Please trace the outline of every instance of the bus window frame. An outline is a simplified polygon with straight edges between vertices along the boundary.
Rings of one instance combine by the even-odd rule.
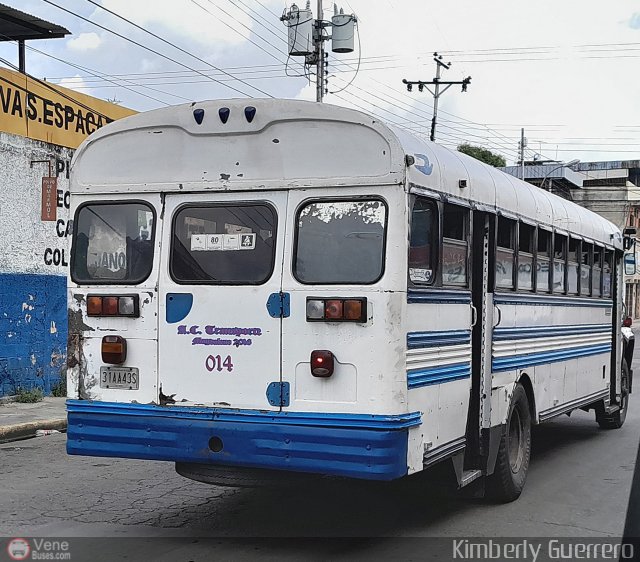
[[[605,247],[604,244],[600,244],[596,242],[593,244],[592,261],[592,283],[591,281],[592,289],[592,297],[599,298],[603,298],[603,264]],[[600,257],[598,266],[599,270],[599,286],[596,292],[593,281],[593,272],[596,266],[595,259],[596,247],[599,248],[600,253]]]
[[[116,285],[126,286],[133,285],[140,285],[149,279],[154,269],[156,257],[156,249],[157,213],[155,207],[150,201],[142,199],[126,199],[122,200],[100,200],[86,201],[80,204],[76,209],[73,218],[73,233],[69,266],[69,276],[72,282],[78,286],[87,286]],[[150,238],[152,251],[151,265],[146,276],[133,280],[123,280],[119,279],[113,280],[79,281],[75,279],[75,248],[73,248],[77,239],[78,219],[80,211],[87,206],[137,204],[141,204],[151,210],[153,217],[153,224],[152,233]]]
[[[521,218],[517,221],[516,240],[517,255],[515,260],[516,272],[516,292],[523,292],[527,294],[536,293],[537,274],[536,270],[537,262],[537,236],[538,228],[536,224],[527,220]],[[531,276],[531,288],[520,288],[519,278],[520,256],[520,233],[521,225],[525,225],[533,230],[531,239],[532,249],[532,253],[522,252],[531,256],[532,269]]]
[[[280,217],[277,208],[270,201],[264,200],[246,201],[248,200],[239,200],[237,201],[227,201],[185,202],[174,209],[171,219],[171,229],[169,235],[170,239],[168,261],[168,269],[171,280],[178,285],[185,286],[195,285],[202,286],[231,287],[229,286],[261,286],[266,284],[273,276],[275,270],[276,258],[277,237]],[[191,280],[187,281],[177,279],[173,270],[173,259],[175,227],[178,215],[185,209],[192,208],[198,209],[209,208],[229,207],[252,206],[257,205],[269,207],[275,215],[275,221],[274,232],[272,236],[274,241],[272,251],[271,269],[268,276],[262,282],[214,282],[210,280]]]
[[[293,278],[302,285],[311,287],[316,286],[355,286],[359,285],[366,286],[374,285],[382,280],[386,272],[387,248],[389,217],[389,204],[381,195],[370,195],[344,196],[334,197],[330,196],[322,197],[312,197],[301,201],[295,210],[293,227],[294,231],[294,238],[290,260],[291,273]],[[324,282],[320,283],[303,281],[298,278],[295,266],[298,248],[299,234],[299,230],[298,223],[302,209],[311,204],[316,203],[326,203],[355,202],[357,201],[377,201],[381,202],[385,209],[385,219],[383,227],[383,239],[381,261],[381,270],[379,276],[374,280],[370,282]]]
[[[471,238],[472,226],[472,210],[468,205],[461,204],[457,201],[445,201],[440,201],[439,210],[439,246],[440,256],[444,258],[444,246],[445,242],[444,231],[444,218],[445,206],[454,207],[460,209],[466,213],[466,220],[463,224],[464,234],[464,239],[456,239],[447,237],[446,240],[455,246],[459,245],[461,247],[464,245],[466,251],[465,262],[466,269],[464,283],[445,283],[443,276],[442,260],[438,260],[439,268],[439,276],[440,286],[450,288],[468,290],[471,285],[471,277],[472,273],[471,266],[472,236]]]
[[[588,265],[587,265],[589,273],[588,278],[588,286],[583,289],[582,284],[582,276],[580,279],[580,296],[587,297],[593,297],[593,292],[592,288],[593,282],[593,264],[594,246],[594,242],[588,239],[583,239],[581,245],[581,254],[580,273],[585,268],[585,264],[582,263],[582,255],[585,251],[585,246],[588,246]]]
[[[552,235],[552,267],[551,294],[567,295],[567,261],[568,247],[569,233],[563,230],[558,230],[554,229]],[[561,260],[563,264],[563,285],[562,290],[555,290],[554,286],[555,278],[555,264],[560,262]],[[564,246],[563,257],[560,261],[556,259],[556,236],[563,237],[564,239]]]
[[[553,229],[547,225],[538,224],[536,231],[536,292],[543,294],[553,294],[553,282],[552,278],[553,264]],[[539,249],[540,231],[546,232],[547,240],[547,252],[544,258],[547,262],[549,267],[548,268],[545,288],[541,292],[539,289],[539,279],[537,265],[538,267],[540,253]]]
[[[581,267],[582,249],[583,239],[578,235],[573,235],[569,233],[567,245],[566,258],[566,268],[567,272],[566,277],[566,294],[570,296],[580,296],[581,292],[580,284],[581,282]],[[569,271],[569,264],[578,266],[576,268],[577,277],[576,282],[576,292],[570,292],[569,281],[570,276]],[[569,258],[571,253],[570,251],[572,239],[577,245],[576,252],[577,262],[571,262]]]
[[[408,235],[407,238],[408,243],[407,248],[407,278],[408,286],[417,288],[432,287],[442,287],[441,268],[440,264],[442,253],[441,245],[442,241],[442,224],[441,201],[428,196],[412,193],[408,199],[407,230]],[[409,254],[411,247],[412,223],[414,207],[417,201],[423,201],[427,203],[432,207],[433,215],[437,223],[432,230],[430,245],[434,255],[431,261],[433,265],[432,272],[432,276],[430,281],[414,281],[410,278],[409,269]]]
[[[494,291],[517,292],[517,259],[518,247],[519,219],[499,212],[496,216],[495,227],[495,241],[493,249],[494,263],[493,262],[494,276]],[[509,287],[498,285],[496,268],[498,263],[498,249],[506,250],[511,253],[512,270],[511,283]],[[510,230],[511,248],[507,248],[498,245],[499,226],[501,219],[507,221],[510,225]]]

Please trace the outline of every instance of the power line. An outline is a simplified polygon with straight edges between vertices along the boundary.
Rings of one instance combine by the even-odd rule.
[[[67,13],[85,21],[118,37],[137,46],[168,60],[180,66],[184,67],[228,88],[246,97],[250,97],[248,94],[230,85],[218,81],[202,73],[179,61],[161,53],[134,40],[80,15],[57,4],[51,0],[42,0],[45,2]],[[141,29],[149,34],[157,37],[164,42],[170,45],[175,46],[167,41],[122,17],[114,13],[118,17],[128,22],[132,25]],[[184,51],[191,56],[200,60],[212,67],[217,69],[218,68],[194,55]],[[245,84],[257,90],[269,97],[274,97],[251,85]],[[105,10],[111,11],[94,3],[93,0],[86,0]],[[180,51],[182,49],[176,46]]]
[[[34,47],[27,45],[26,47],[30,50],[58,61],[62,63],[85,72],[88,72],[104,81],[111,82],[114,86],[112,87],[122,87],[136,94],[155,101],[164,105],[168,105],[168,103],[149,95],[137,91],[129,86],[120,84],[111,76],[102,72],[88,68],[55,56],[40,50]],[[136,86],[177,98],[186,101],[193,101],[182,96],[154,88],[144,85],[133,84],[131,85]],[[70,77],[69,79],[77,78],[75,77]],[[125,82],[131,82],[126,80],[125,80]]]
[[[20,72],[47,89],[57,94],[88,111],[106,119],[110,121],[112,119],[104,114],[76,99],[48,83],[29,74]],[[20,90],[26,93],[31,93],[25,87],[5,78],[3,80]],[[0,62],[2,62],[14,70],[19,71],[18,67],[0,56]]]

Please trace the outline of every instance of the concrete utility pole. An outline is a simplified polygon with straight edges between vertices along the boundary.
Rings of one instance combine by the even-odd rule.
[[[521,139],[519,143],[520,162],[521,170],[521,178],[519,179],[525,180],[525,149],[527,145],[527,140],[525,137],[525,130],[523,127],[521,130]]]
[[[317,78],[316,91],[316,101],[321,102],[323,101],[325,90],[326,92],[325,75],[325,61],[324,42],[323,31],[324,27],[323,22],[323,11],[322,0],[317,0],[316,40],[315,42],[316,48],[315,56],[316,56],[316,73]]]
[[[413,85],[417,85],[420,92],[426,87],[434,98],[433,113],[431,128],[430,140],[435,142],[437,120],[438,102],[441,95],[450,87],[457,84],[462,86],[462,92],[466,92],[469,84],[471,80],[470,76],[461,81],[441,81],[441,68],[448,69],[451,67],[451,63],[445,63],[442,61],[443,57],[436,52],[433,59],[436,63],[436,76],[433,81],[409,81],[403,78],[402,82],[407,85],[407,90],[412,91]],[[435,86],[434,90],[430,90],[429,85]],[[446,87],[441,89],[441,85]]]

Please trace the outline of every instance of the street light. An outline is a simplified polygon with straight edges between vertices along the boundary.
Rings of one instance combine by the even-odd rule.
[[[565,163],[560,164],[553,168],[548,172],[546,173],[541,182],[540,187],[542,189],[544,189],[544,186],[547,179],[554,171],[565,167],[569,168],[579,163],[580,163],[580,159],[575,159]]]

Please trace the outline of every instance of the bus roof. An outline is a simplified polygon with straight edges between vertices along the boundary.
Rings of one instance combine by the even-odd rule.
[[[441,198],[496,209],[507,217],[520,218],[577,234],[597,242],[622,247],[620,230],[601,216],[458,152],[419,138],[401,129],[386,125],[373,116],[344,107],[295,100],[252,99],[235,99],[200,102],[169,107],[138,114],[116,121],[96,131],[77,150],[72,163],[71,193],[171,192],[293,188],[304,187],[405,184],[405,179],[414,190],[425,190]]]

